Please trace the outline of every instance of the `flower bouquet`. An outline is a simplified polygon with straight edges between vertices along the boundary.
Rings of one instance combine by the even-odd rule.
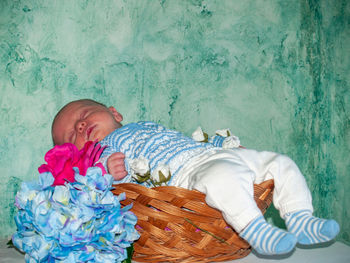
[[[12,236],[13,245],[25,254],[25,262],[121,262],[128,258],[127,248],[132,247],[132,243],[140,237],[135,228],[137,218],[130,210],[131,206],[121,206],[119,202],[125,199],[125,194],[115,195],[110,191],[113,181],[113,177],[105,171],[102,165],[97,162],[104,148],[94,142],[88,142],[80,152],[73,144],[64,144],[60,146],[56,146],[45,154],[46,163],[39,167],[39,179],[35,182],[24,182],[16,196],[15,204],[18,210],[15,220],[17,227],[17,232]]]

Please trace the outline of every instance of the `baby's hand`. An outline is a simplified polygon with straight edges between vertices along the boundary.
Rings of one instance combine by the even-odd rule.
[[[125,156],[123,153],[119,152],[111,154],[107,161],[107,166],[109,174],[111,174],[115,180],[119,181],[120,180],[124,178],[127,174],[124,162]]]

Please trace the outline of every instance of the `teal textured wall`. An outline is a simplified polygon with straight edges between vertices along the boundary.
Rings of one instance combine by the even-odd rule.
[[[13,218],[15,211],[13,199],[21,181],[37,178],[37,167],[42,163],[45,152],[51,148],[50,125],[55,112],[70,100],[81,98],[93,98],[109,105],[113,105],[124,115],[125,123],[140,120],[151,120],[179,130],[189,135],[199,125],[212,134],[216,129],[230,127],[246,147],[285,153],[295,160],[305,175],[312,192],[316,215],[336,218],[341,225],[340,240],[350,243],[349,187],[350,153],[349,104],[350,4],[346,1],[309,0],[291,1],[220,0],[214,1],[132,0],[99,1],[95,0],[59,1],[30,0],[24,1],[0,0],[0,124],[0,236],[10,235],[15,229]],[[274,219],[276,212],[269,215]]]

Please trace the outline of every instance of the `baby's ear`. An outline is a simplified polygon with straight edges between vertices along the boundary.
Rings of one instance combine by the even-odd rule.
[[[123,120],[123,116],[113,107],[111,105],[108,109],[110,110],[114,117],[117,122],[121,122]]]

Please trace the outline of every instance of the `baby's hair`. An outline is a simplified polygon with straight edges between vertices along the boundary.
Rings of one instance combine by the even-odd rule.
[[[59,110],[55,116],[52,122],[51,127],[51,132],[52,134],[53,127],[55,122],[57,118],[64,109],[68,106],[73,103],[80,102],[78,103],[94,104],[102,106],[107,108],[106,105],[103,104],[99,102],[95,101],[91,99],[80,99],[78,100],[72,101],[68,103]],[[55,146],[56,144],[53,137],[52,139]]]

